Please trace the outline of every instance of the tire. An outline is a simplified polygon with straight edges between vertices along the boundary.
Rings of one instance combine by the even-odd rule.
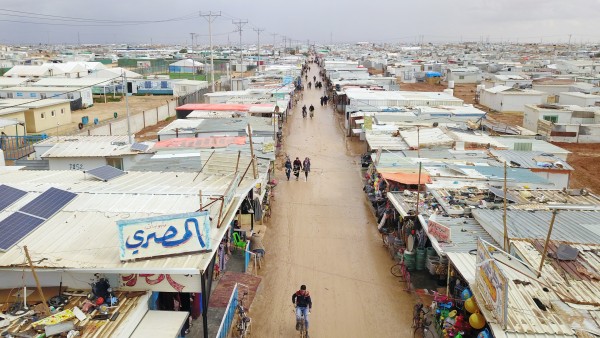
[[[396,277],[403,277],[402,271],[402,267],[401,264],[394,264],[396,265],[392,266],[390,270],[393,276],[394,275]]]
[[[423,327],[417,327],[413,332],[413,338],[425,338],[425,331]]]

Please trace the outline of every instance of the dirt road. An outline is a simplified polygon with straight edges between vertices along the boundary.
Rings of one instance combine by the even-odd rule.
[[[403,291],[404,284],[390,274],[392,260],[384,249],[371,212],[363,196],[358,155],[349,153],[347,141],[339,127],[339,120],[329,107],[321,107],[319,101],[322,91],[311,89],[304,92],[304,102],[308,107],[311,103],[316,107],[315,118],[302,118],[299,104],[288,121],[284,149],[292,159],[310,157],[312,164],[312,170],[306,183],[302,173],[299,182],[293,178],[288,182],[279,162],[277,174],[279,184],[276,188],[273,213],[265,241],[267,252],[265,263],[260,271],[263,278],[262,286],[251,308],[253,337],[294,337],[300,335],[296,332],[291,296],[302,284],[306,284],[313,300],[313,310],[310,316],[310,337],[410,337],[413,296]],[[318,74],[317,67],[312,65],[311,77]]]

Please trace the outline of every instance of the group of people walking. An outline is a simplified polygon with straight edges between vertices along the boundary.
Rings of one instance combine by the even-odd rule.
[[[329,99],[330,98],[326,95],[324,95],[320,98],[320,102],[321,106],[327,106]]]
[[[287,157],[286,155],[285,169],[287,180],[289,181],[291,176],[292,170],[297,181],[299,179],[300,171],[304,171],[305,175],[305,181],[307,181],[308,175],[311,169],[311,163],[309,158],[305,157],[304,161],[301,161],[298,156],[292,163],[288,155]]]

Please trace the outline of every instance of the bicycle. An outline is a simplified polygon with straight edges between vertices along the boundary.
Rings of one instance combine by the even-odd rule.
[[[405,291],[410,291],[411,289],[411,281],[410,274],[405,264],[404,260],[403,255],[402,255],[399,262],[393,265],[390,269],[391,274],[396,277],[401,278],[400,282],[402,282],[406,283]],[[399,251],[399,253],[402,254],[402,250]]]
[[[237,305],[237,310],[239,318],[237,325],[237,330],[240,338],[249,337],[250,333],[251,318],[248,316],[243,304],[244,300],[248,295],[248,289],[243,294]]]
[[[300,333],[300,337],[303,338],[309,338],[307,328],[306,321],[306,317],[305,317],[303,312],[301,310],[300,315],[300,319],[301,320],[297,321],[297,329]],[[296,314],[296,308],[293,309],[294,314]]]
[[[429,317],[430,307],[424,307],[422,303],[416,303],[413,309],[413,321],[412,328],[414,328],[413,334],[413,338],[434,338],[434,334],[430,329],[431,323],[432,323]]]

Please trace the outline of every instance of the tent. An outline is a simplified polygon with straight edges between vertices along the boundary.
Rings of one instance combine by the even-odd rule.
[[[173,63],[169,65],[169,73],[195,73],[204,68],[204,64],[200,62],[189,59],[185,59]]]

